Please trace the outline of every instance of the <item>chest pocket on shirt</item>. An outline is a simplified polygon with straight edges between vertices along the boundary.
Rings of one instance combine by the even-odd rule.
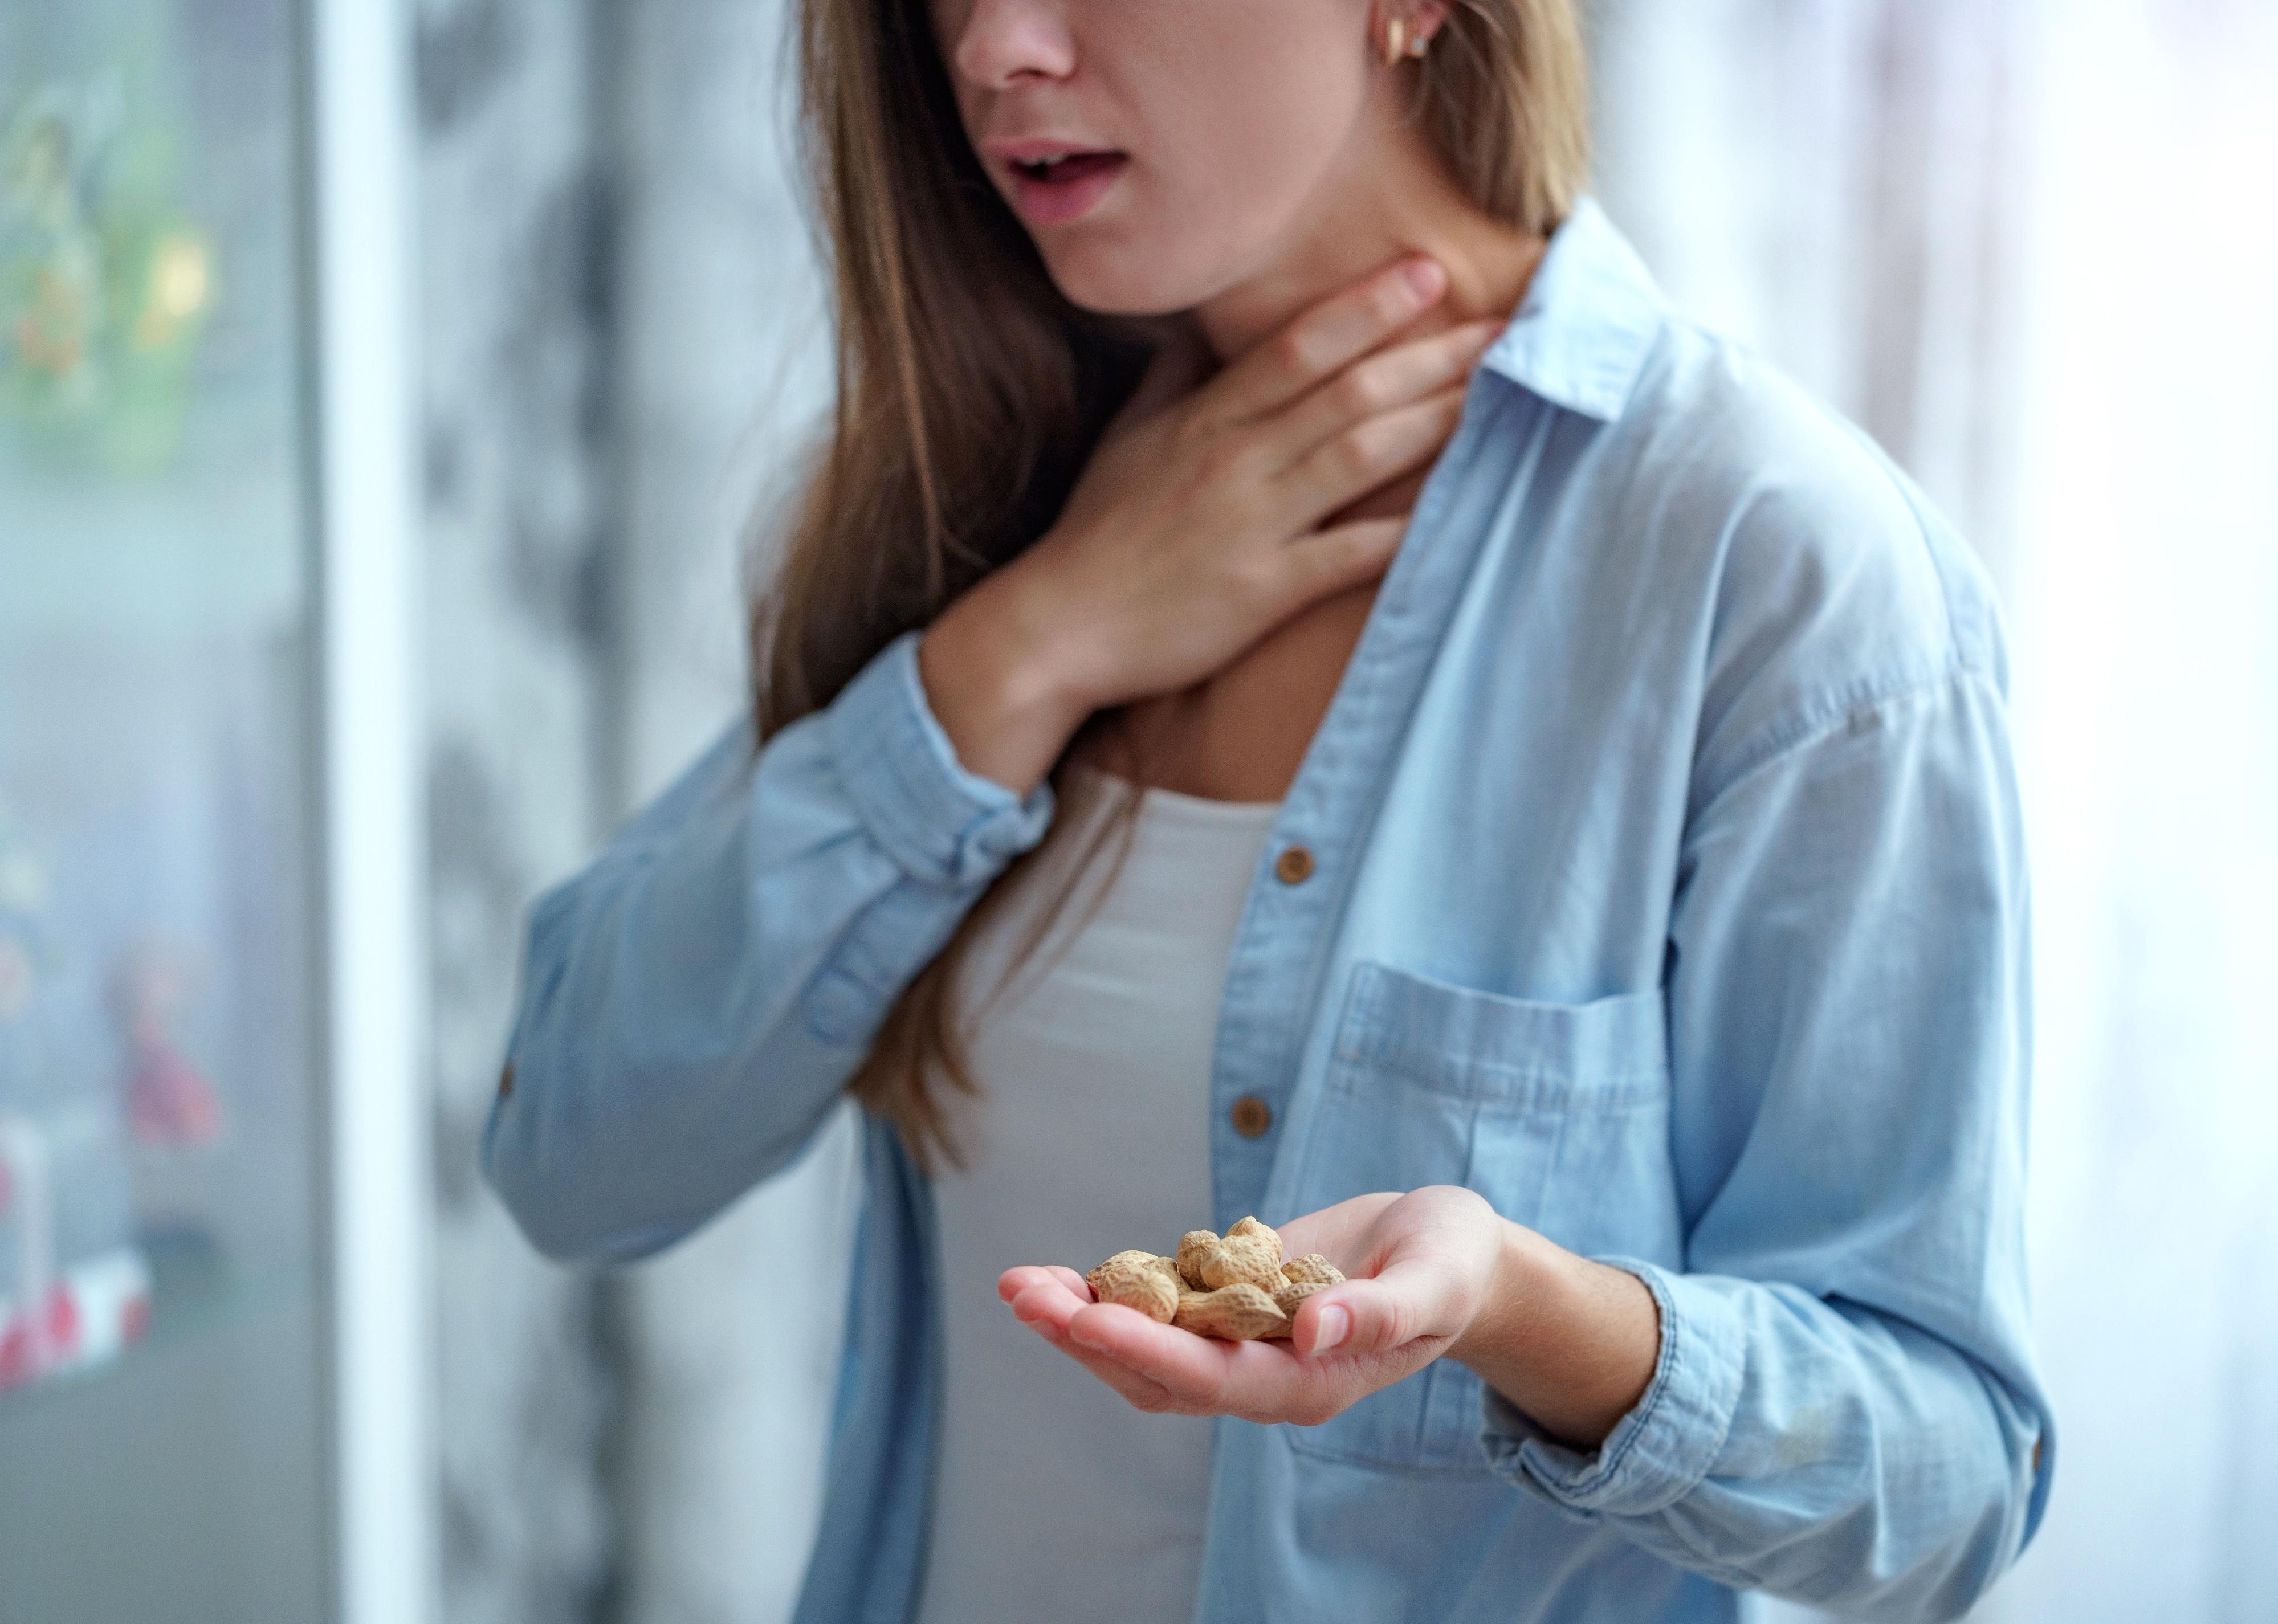
[[[1470,987],[1365,959],[1354,964],[1322,1097],[1308,1145],[1300,1211],[1367,1192],[1458,1183],[1479,1193],[1502,1215],[1582,1254],[1623,1254],[1674,1264],[1682,1251],[1669,1142],[1670,1089],[1663,995],[1658,988],[1576,1004],[1548,1003]],[[1426,1470],[1487,1470],[1479,1447],[1481,1381],[1462,1365],[1442,1359],[1317,1427],[1288,1429],[1293,1449],[1340,1460]]]

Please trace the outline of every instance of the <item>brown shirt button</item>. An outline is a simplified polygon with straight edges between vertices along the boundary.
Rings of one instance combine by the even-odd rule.
[[[513,1079],[513,1067],[510,1063],[502,1069],[499,1084],[498,1094],[501,1098],[506,1097],[511,1094]]]
[[[1266,1132],[1272,1123],[1272,1110],[1263,1100],[1254,1095],[1242,1095],[1233,1103],[1230,1112],[1231,1124],[1236,1132],[1245,1138],[1255,1139]]]
[[[1307,878],[1313,870],[1313,860],[1308,849],[1302,845],[1291,845],[1282,850],[1276,861],[1274,871],[1278,878],[1287,883],[1295,884]]]

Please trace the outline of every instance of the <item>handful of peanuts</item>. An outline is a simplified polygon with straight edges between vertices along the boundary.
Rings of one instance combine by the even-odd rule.
[[[1305,1296],[1346,1277],[1319,1253],[1285,1261],[1280,1235],[1252,1216],[1238,1220],[1223,1237],[1206,1230],[1188,1231],[1173,1256],[1128,1249],[1109,1258],[1084,1277],[1096,1300],[1134,1308],[1156,1321],[1208,1336],[1241,1340],[1290,1337],[1294,1315]]]

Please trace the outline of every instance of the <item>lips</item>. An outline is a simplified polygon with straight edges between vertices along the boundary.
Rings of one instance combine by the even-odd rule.
[[[1036,140],[990,144],[989,151],[1009,175],[1015,209],[1032,225],[1064,224],[1090,211],[1111,189],[1130,164],[1129,155],[1120,150],[1078,148],[1061,141]]]
[[[1023,137],[988,136],[978,141],[979,150],[990,159],[1001,162],[1025,163],[1074,156],[1120,151],[1084,140],[1065,137],[1034,136]]]

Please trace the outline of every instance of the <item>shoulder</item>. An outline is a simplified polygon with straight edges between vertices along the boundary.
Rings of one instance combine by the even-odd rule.
[[[1926,495],[1861,430],[1743,346],[1670,316],[1617,417],[1588,459],[1622,555],[1635,560],[1681,633],[1693,638],[1701,698],[1696,754],[1705,777],[1726,781],[1789,743],[1890,698],[1969,675],[2007,695],[2006,640],[1992,583],[1981,561]]]

